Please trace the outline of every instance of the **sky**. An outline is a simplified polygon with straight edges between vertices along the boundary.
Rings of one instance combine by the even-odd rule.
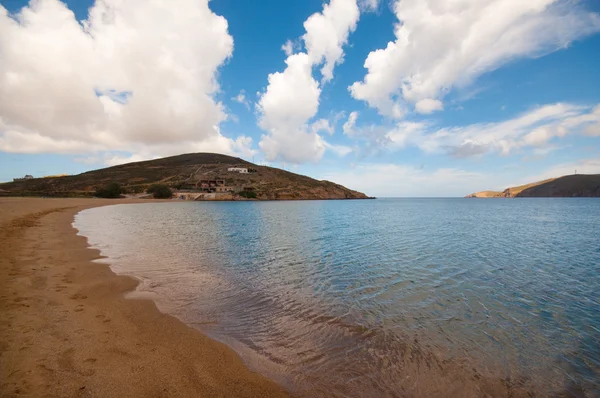
[[[593,0],[262,0],[257,2],[242,0],[0,0],[0,182],[32,173],[36,177],[58,174],[73,174],[123,163],[193,152],[217,152],[335,182],[378,197],[462,196],[475,191],[504,188],[560,175],[600,173],[600,2]]]

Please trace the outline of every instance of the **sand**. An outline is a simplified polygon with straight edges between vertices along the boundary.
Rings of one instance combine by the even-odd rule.
[[[152,300],[124,299],[124,294],[136,287],[136,281],[128,277],[115,275],[108,266],[90,262],[99,258],[99,251],[88,248],[86,238],[77,236],[72,224],[74,215],[82,209],[118,203],[133,203],[133,200],[0,198],[0,397],[26,396],[33,397],[261,397],[286,396],[286,392],[273,382],[247,369],[237,354],[226,346],[207,337],[170,316],[159,312]]]

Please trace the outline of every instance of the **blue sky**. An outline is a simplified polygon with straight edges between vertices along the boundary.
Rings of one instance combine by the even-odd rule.
[[[328,179],[377,196],[460,196],[483,189],[498,189],[543,178],[574,173],[600,173],[600,6],[596,1],[538,0],[520,3],[508,0],[473,1],[413,0],[394,1],[358,0],[303,1],[181,0],[169,2],[141,1],[41,1],[0,0],[0,182],[27,174],[40,176],[64,173],[73,174],[120,163],[191,152],[210,151],[232,154],[321,179]]]

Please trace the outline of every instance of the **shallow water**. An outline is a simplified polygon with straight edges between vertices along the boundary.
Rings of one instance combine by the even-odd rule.
[[[494,396],[523,395],[600,396],[600,199],[385,199],[370,201],[251,202],[197,202],[110,206],[85,210],[77,215],[75,225],[94,247],[99,248],[115,272],[131,275],[142,281],[135,295],[153,298],[161,310],[168,312],[235,348],[251,368],[272,377],[300,396]]]

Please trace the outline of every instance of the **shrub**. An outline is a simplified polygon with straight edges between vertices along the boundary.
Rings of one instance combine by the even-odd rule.
[[[110,183],[104,187],[97,190],[94,194],[94,196],[102,198],[119,198],[121,195],[123,191],[121,187],[118,183]]]
[[[146,192],[153,195],[154,198],[159,199],[164,199],[171,198],[172,196],[172,190],[167,185],[163,184],[153,184],[148,188]]]
[[[255,199],[253,198],[257,198],[257,196],[256,192],[252,191],[241,191],[239,194],[241,197]]]

